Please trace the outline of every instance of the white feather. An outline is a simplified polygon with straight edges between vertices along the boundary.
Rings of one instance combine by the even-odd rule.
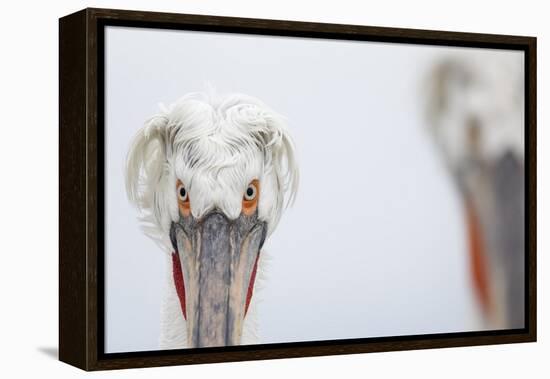
[[[258,100],[245,95],[236,94],[220,97],[198,93],[193,93],[185,96],[146,122],[145,126],[138,132],[130,148],[127,160],[126,181],[128,197],[140,210],[145,233],[169,249],[168,231],[171,221],[177,221],[178,215],[175,187],[177,179],[181,180],[187,188],[192,204],[192,215],[199,217],[217,206],[230,218],[236,218],[240,214],[242,194],[251,180],[258,179],[262,188],[259,204],[259,218],[268,222],[268,235],[274,230],[286,205],[293,203],[297,190],[299,176],[294,144],[281,117]]]

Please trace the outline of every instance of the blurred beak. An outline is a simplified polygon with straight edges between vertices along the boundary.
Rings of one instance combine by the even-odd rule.
[[[257,219],[257,214],[247,216],[243,214],[235,220],[230,220],[220,211],[212,211],[199,220],[190,217],[182,218],[179,223],[172,223],[171,234],[172,244],[178,255],[183,276],[185,311],[187,320],[188,342],[189,347],[203,347],[236,345],[240,343],[244,318],[250,300],[258,257],[265,238],[266,224]]]

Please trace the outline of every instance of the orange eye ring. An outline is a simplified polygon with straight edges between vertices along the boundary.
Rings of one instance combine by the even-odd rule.
[[[243,196],[242,205],[242,212],[246,215],[252,215],[256,211],[260,193],[260,189],[259,182],[256,178],[248,185]]]
[[[189,195],[187,190],[181,181],[181,180],[178,179],[176,185],[177,196],[178,202],[178,206],[180,214],[185,217],[190,215],[191,210],[190,207],[190,202]]]

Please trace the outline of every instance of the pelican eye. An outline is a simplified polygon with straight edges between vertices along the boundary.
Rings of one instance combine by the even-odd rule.
[[[185,217],[190,215],[191,211],[191,206],[188,192],[182,182],[178,179],[176,185],[176,190],[178,203],[178,207],[181,215]]]
[[[258,205],[258,201],[260,193],[260,186],[259,181],[256,179],[249,184],[244,192],[243,196],[242,205],[242,210],[245,215],[252,215],[256,210]]]
[[[184,202],[188,200],[188,195],[187,191],[183,185],[183,184],[180,183],[177,188],[178,198],[179,200]]]
[[[244,199],[248,201],[249,201],[253,200],[256,196],[257,192],[257,189],[255,185],[251,183],[247,188],[244,195]]]

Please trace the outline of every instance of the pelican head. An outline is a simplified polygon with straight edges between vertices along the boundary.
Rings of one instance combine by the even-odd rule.
[[[509,154],[520,160],[524,156],[523,132],[524,109],[523,104],[523,61],[519,55],[507,53],[496,54],[488,56],[450,56],[437,64],[431,72],[428,81],[427,101],[430,130],[448,166],[456,177],[462,181],[481,165],[493,165],[505,155]]]
[[[298,176],[294,145],[281,117],[258,100],[248,96],[236,94],[222,97],[190,93],[151,118],[137,134],[128,153],[126,172],[127,196],[139,209],[145,232],[159,243],[173,258],[174,280],[186,325],[187,347],[201,347],[235,345],[240,343],[244,321],[252,294],[256,269],[262,247],[278,223],[284,208],[293,201],[297,190]]]
[[[524,70],[522,53],[491,51],[487,53],[472,55],[463,53],[438,63],[430,73],[427,97],[429,127],[463,202],[466,225],[472,284],[476,292],[483,315],[484,329],[519,328],[524,326],[525,199],[524,142]]]

